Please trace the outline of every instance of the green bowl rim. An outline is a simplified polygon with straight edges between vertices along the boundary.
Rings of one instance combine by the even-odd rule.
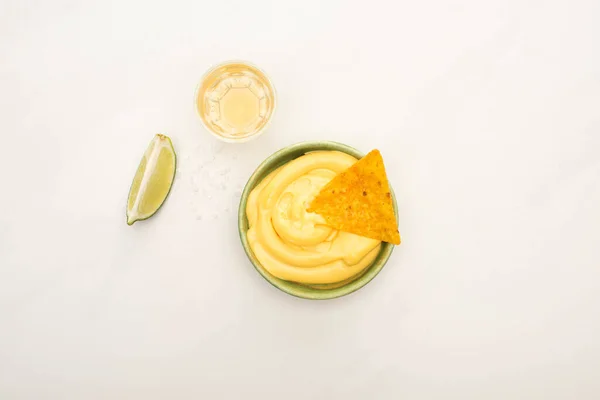
[[[352,147],[335,141],[304,141],[287,146],[270,155],[259,165],[247,181],[241,196],[238,211],[238,227],[241,243],[247,256],[254,267],[271,285],[284,292],[296,297],[314,300],[323,300],[341,297],[354,292],[366,285],[378,274],[388,261],[395,246],[389,243],[383,242],[381,249],[377,257],[364,273],[356,279],[342,286],[329,289],[317,289],[293,282],[280,279],[270,274],[262,267],[250,248],[246,234],[248,227],[245,206],[250,192],[271,171],[289,161],[281,162],[281,158],[297,152],[303,152],[294,158],[296,158],[311,151],[325,150],[340,151],[361,159],[365,154]],[[390,184],[394,209],[397,217],[397,205],[394,192]]]

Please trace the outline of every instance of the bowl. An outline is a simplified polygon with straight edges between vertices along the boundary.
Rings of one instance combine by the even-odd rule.
[[[262,162],[248,180],[241,197],[238,213],[238,225],[241,242],[246,254],[256,270],[272,285],[284,292],[297,297],[308,299],[321,300],[337,298],[351,293],[361,288],[371,281],[381,270],[388,260],[393,250],[393,244],[382,242],[381,249],[375,260],[357,277],[345,282],[328,285],[308,285],[279,279],[268,272],[260,263],[251,250],[247,237],[247,232],[249,228],[246,213],[246,207],[249,194],[269,173],[286,163],[309,152],[323,150],[344,152],[360,159],[365,155],[354,148],[341,143],[326,141],[311,141],[290,145],[274,153]],[[394,209],[397,216],[397,206],[394,193],[390,186]]]

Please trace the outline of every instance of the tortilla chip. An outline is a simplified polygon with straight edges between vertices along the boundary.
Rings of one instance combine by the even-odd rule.
[[[324,217],[328,225],[338,230],[344,231],[398,245],[401,241],[394,211],[391,193],[382,157],[378,150],[373,150],[346,170],[340,173],[324,187],[309,206],[308,211],[317,213]]]

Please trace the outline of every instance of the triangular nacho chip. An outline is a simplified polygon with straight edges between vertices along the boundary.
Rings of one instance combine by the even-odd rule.
[[[308,211],[317,213],[324,217],[328,225],[338,230],[344,231],[398,245],[401,242],[394,210],[391,193],[386,174],[382,157],[378,150],[373,150],[346,170],[338,174],[326,185],[322,189],[309,206]]]

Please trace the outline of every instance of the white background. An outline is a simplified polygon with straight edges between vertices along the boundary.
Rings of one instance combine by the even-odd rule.
[[[2,123],[0,169],[0,399],[598,399],[600,394],[600,1],[585,1],[265,1],[117,1],[1,1],[0,6],[0,113]],[[255,272],[239,245],[236,217],[240,193],[249,175],[266,156],[289,143],[314,139],[338,140],[365,151],[381,148],[398,199],[403,242],[379,276],[359,292],[337,300],[315,302],[293,298],[273,288]],[[203,72],[213,64],[232,58],[250,59],[270,74],[279,93],[279,107],[268,133],[249,144],[220,144],[202,129],[193,107],[193,91]],[[129,185],[146,146],[157,131],[172,136],[180,162],[173,191],[159,215],[128,228],[123,214]]]

